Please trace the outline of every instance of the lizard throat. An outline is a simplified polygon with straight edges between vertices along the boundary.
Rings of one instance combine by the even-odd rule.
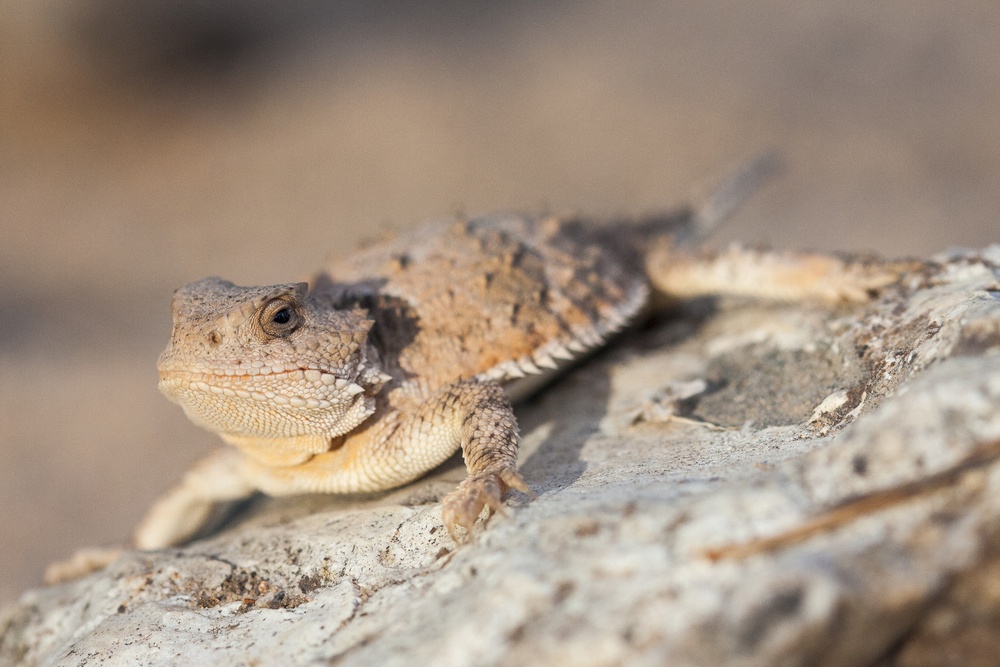
[[[269,439],[294,438],[313,435],[331,437],[351,431],[374,411],[375,401],[360,385],[339,378],[327,385],[301,370],[264,376],[216,376],[200,374],[162,373],[159,388],[167,397],[179,404],[195,423],[221,434]]]

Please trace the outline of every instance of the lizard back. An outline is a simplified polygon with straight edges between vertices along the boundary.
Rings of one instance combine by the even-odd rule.
[[[555,367],[558,359],[568,359],[601,344],[606,336],[622,328],[645,304],[649,291],[643,268],[608,242],[605,234],[574,221],[499,214],[459,221],[441,221],[420,226],[388,242],[329,262],[326,271],[313,280],[314,290],[327,292],[336,308],[363,307],[375,322],[371,334],[385,371],[425,393],[456,378],[483,375],[499,380],[512,380]]]

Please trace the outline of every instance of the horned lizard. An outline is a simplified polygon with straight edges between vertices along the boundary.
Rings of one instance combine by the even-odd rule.
[[[193,421],[218,434],[229,445],[201,462],[153,506],[135,533],[135,545],[146,549],[181,543],[200,529],[215,503],[245,497],[259,490],[271,495],[369,492],[401,486],[431,470],[461,448],[469,476],[443,500],[443,523],[453,535],[471,528],[485,507],[496,511],[509,488],[531,493],[517,469],[518,431],[510,396],[531,390],[531,378],[551,372],[600,345],[648,308],[656,294],[674,299],[717,293],[735,293],[781,299],[864,300],[895,276],[874,266],[820,254],[783,254],[735,248],[717,254],[694,249],[693,245],[766,176],[772,163],[765,158],[732,176],[701,208],[646,219],[627,226],[591,226],[573,218],[500,214],[428,224],[389,242],[333,260],[309,282],[244,288],[213,277],[184,286],[174,294],[172,339],[158,361],[161,391],[180,404]]]

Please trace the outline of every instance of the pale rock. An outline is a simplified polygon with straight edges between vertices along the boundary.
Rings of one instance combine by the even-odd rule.
[[[967,664],[997,656],[1000,608],[1000,295],[999,246],[982,251],[957,251],[869,305],[840,311],[720,301],[718,310],[695,306],[656,327],[622,336],[609,353],[585,362],[518,411],[523,431],[522,472],[539,497],[533,501],[514,494],[508,516],[497,516],[457,548],[441,525],[439,500],[465,474],[457,461],[417,483],[385,495],[258,500],[216,534],[177,549],[127,553],[107,569],[78,581],[29,591],[0,615],[0,665],[506,665],[783,665],[920,665],[960,654]],[[681,422],[635,420],[636,409],[666,386],[705,381]]]

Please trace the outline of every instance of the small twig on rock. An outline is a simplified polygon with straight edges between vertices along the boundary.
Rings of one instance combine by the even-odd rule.
[[[714,561],[725,558],[736,559],[784,548],[800,543],[820,533],[831,531],[857,519],[930,493],[955,485],[969,472],[983,468],[996,462],[1000,457],[1000,438],[976,448],[967,456],[954,466],[929,476],[893,487],[847,498],[822,513],[807,520],[796,527],[776,535],[704,550],[704,556]]]

